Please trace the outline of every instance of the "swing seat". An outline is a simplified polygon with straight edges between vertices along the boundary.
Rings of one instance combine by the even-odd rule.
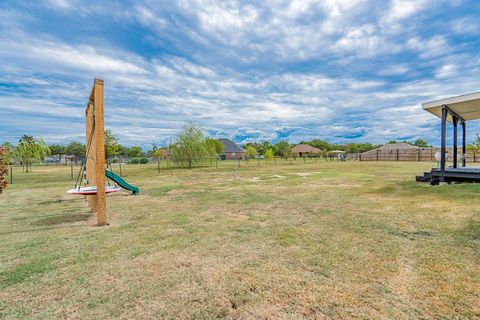
[[[67,191],[68,194],[79,195],[93,195],[97,194],[97,187],[95,186],[89,186],[87,187],[75,188]],[[105,186],[105,191],[107,194],[119,191],[122,189],[118,186]]]

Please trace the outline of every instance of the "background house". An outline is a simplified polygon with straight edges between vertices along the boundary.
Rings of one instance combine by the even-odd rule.
[[[378,148],[359,154],[359,160],[370,161],[374,160],[381,161],[434,161],[435,148],[420,148],[416,146],[403,142],[396,143],[388,143]]]
[[[322,151],[319,149],[311,146],[307,144],[300,144],[292,148],[291,153],[293,156],[298,157],[307,157],[319,155],[318,154]]]
[[[239,146],[229,139],[221,138],[222,139],[217,139],[224,145],[224,149],[223,154],[219,155],[222,160],[235,160],[244,159],[245,157],[245,150]]]

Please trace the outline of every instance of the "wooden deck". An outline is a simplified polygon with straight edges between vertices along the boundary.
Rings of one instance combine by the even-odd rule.
[[[417,182],[429,182],[433,185],[437,185],[441,182],[453,183],[454,182],[480,182],[480,167],[461,167],[457,168],[449,167],[443,171],[437,168],[433,168],[430,172],[425,172],[423,176],[417,176]]]

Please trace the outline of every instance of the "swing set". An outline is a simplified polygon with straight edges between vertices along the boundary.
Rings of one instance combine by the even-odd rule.
[[[106,194],[116,192],[123,188],[130,191],[135,195],[138,195],[140,191],[138,187],[130,185],[122,178],[111,171],[105,169],[104,105],[104,81],[96,78],[86,108],[86,157],[78,173],[75,185],[73,189],[67,191],[67,193],[75,195],[82,195],[86,197],[92,212],[97,214],[97,226],[103,226],[107,224],[106,217]],[[109,180],[115,182],[114,186],[110,185]],[[104,188],[97,186],[105,186]]]

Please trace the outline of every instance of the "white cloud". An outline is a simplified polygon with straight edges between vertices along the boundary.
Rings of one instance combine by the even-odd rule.
[[[446,64],[448,65],[444,65],[437,70],[436,75],[437,78],[450,78],[456,75],[457,71],[457,66],[453,64]]]
[[[137,1],[132,7],[98,3],[91,7],[83,3],[68,2],[70,8],[54,10],[51,14],[85,23],[95,16],[94,29],[107,25],[116,33],[78,31],[67,38],[61,33],[45,27],[35,31],[35,26],[45,22],[34,10],[29,14],[13,9],[0,11],[1,47],[0,82],[8,85],[0,87],[0,110],[9,117],[3,123],[11,127],[23,120],[34,133],[62,141],[83,134],[83,110],[93,76],[105,79],[106,123],[121,139],[122,143],[166,143],[185,121],[195,121],[214,134],[248,140],[287,138],[292,141],[318,137],[338,141],[358,139],[379,142],[405,135],[432,137],[437,135],[428,125],[436,120],[418,107],[422,101],[478,90],[480,63],[472,44],[462,43],[462,51],[453,52],[459,31],[468,29],[469,20],[458,16],[451,25],[428,25],[438,18],[421,14],[432,7],[432,2],[421,1],[389,2],[377,0],[275,1],[255,2],[199,0],[173,2]],[[66,113],[73,119],[71,136],[52,124],[58,119],[57,115]],[[133,30],[123,35],[119,30]],[[41,119],[34,122],[32,114]]]
[[[394,23],[402,20],[407,19],[417,14],[426,8],[430,1],[424,0],[393,0],[385,18],[385,21],[389,23]]]
[[[468,17],[457,19],[451,22],[451,27],[454,32],[460,34],[460,35],[471,34],[478,34],[480,31],[480,22],[478,21],[478,17],[474,16],[476,17]]]

